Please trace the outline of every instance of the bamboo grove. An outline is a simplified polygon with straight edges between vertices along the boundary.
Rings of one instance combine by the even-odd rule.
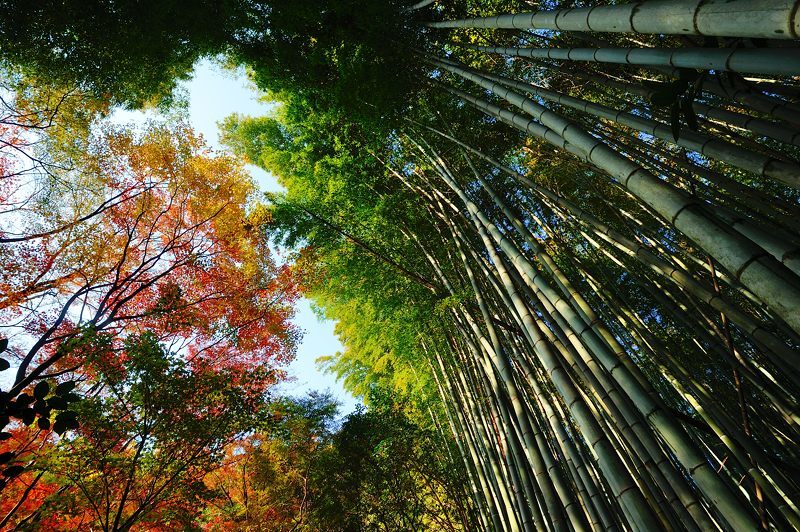
[[[446,125],[411,128],[405,140],[418,161],[403,181],[423,198],[449,257],[445,260],[422,248],[438,281],[452,294],[466,286],[473,298],[453,308],[448,346],[430,346],[438,382],[447,398],[454,432],[460,435],[487,526],[504,529],[746,529],[799,527],[796,463],[798,322],[797,209],[796,90],[785,77],[800,73],[795,6],[792,2],[659,2],[547,10],[433,22],[434,34],[444,48],[424,55],[445,91],[487,115],[578,159],[584,186],[608,196],[600,198],[537,180],[512,164],[505,164],[446,133]],[[664,327],[683,327],[692,344],[688,360]],[[620,281],[648,295],[655,304],[643,313]]]
[[[471,507],[461,518],[465,530],[788,530],[800,528],[800,32],[799,0],[652,0],[628,3],[479,0],[425,0],[415,3],[314,2],[302,9],[285,2],[241,2],[254,9],[244,28],[219,45],[204,41],[196,54],[225,53],[231,62],[247,66],[256,85],[282,104],[270,117],[230,117],[222,126],[224,141],[235,154],[276,174],[287,192],[269,195],[270,214],[260,228],[277,242],[294,250],[293,265],[309,296],[336,325],[346,350],[325,362],[354,394],[366,397],[379,388],[410,408],[416,420],[440,432],[440,445],[463,476]]]
[[[466,10],[420,2],[416,18],[429,21],[426,46],[414,52],[429,69],[430,91],[450,95],[463,115],[477,112],[476,124],[500,124],[518,132],[524,147],[501,150],[432,105],[393,130],[389,158],[372,153],[394,184],[371,193],[402,196],[403,207],[389,199],[400,245],[372,227],[390,253],[379,252],[357,236],[371,229],[324,223],[357,248],[428,291],[439,306],[416,340],[421,355],[405,364],[425,366],[445,405],[440,425],[452,431],[467,469],[481,528],[503,530],[634,530],[786,529],[799,527],[797,402],[800,292],[797,213],[798,155],[797,75],[800,71],[795,2],[743,2],[654,1],[634,4],[543,9],[524,13],[491,13],[477,2]],[[327,287],[347,300],[347,288]],[[292,170],[267,163],[278,174]],[[348,374],[346,352],[339,371]]]
[[[420,185],[447,224],[463,265],[451,282],[432,257],[432,266],[446,285],[470,283],[478,312],[466,307],[452,313],[460,338],[453,338],[451,360],[439,360],[442,384],[453,395],[461,434],[468,434],[482,416],[462,408],[482,397],[485,410],[505,431],[499,456],[505,455],[509,486],[481,486],[495,526],[503,528],[715,528],[752,529],[773,523],[780,528],[798,526],[796,479],[782,466],[797,439],[795,396],[798,318],[795,213],[780,210],[781,198],[749,201],[767,187],[796,187],[800,169],[792,158],[793,105],[768,89],[737,91],[737,73],[777,76],[798,74],[797,48],[739,47],[699,50],[686,35],[755,39],[795,36],[790,4],[763,2],[653,2],[637,5],[579,8],[432,23],[435,28],[510,28],[524,30],[503,47],[456,43],[449,58],[430,57],[429,62],[449,77],[444,89],[488,115],[573,154],[591,169],[610,176],[645,214],[626,214],[626,235],[545,186],[444,134],[461,148],[466,165],[454,170],[433,147],[417,145],[426,169]],[[698,351],[729,371],[739,399],[725,406],[708,381],[697,375],[651,327],[600,272],[581,263],[586,252],[599,254],[637,278],[637,288],[653,295],[661,312],[691,329]],[[471,69],[456,59],[466,52],[532,60],[521,73],[512,68]],[[552,82],[565,73],[605,88],[602,104],[577,97]],[[682,100],[671,91],[682,85],[647,87],[647,75],[686,79],[686,69],[704,69]],[[666,391],[702,419],[701,428],[683,424],[654,387],[655,374]],[[772,136],[746,128],[749,113],[762,114],[785,134]],[[750,418],[768,416],[746,399],[744,387],[763,395],[758,404],[775,415],[758,430]],[[604,62],[643,66],[622,76],[604,72]],[[453,383],[452,368],[472,364],[471,379]],[[597,300],[593,306],[573,283],[583,280]],[[499,196],[490,180],[511,188],[511,195]],[[672,97],[670,116],[655,106]],[[550,253],[559,254],[572,271],[564,271]],[[477,41],[491,43],[498,38],[485,31]],[[735,167],[748,173],[742,180],[731,179]],[[645,42],[636,33],[664,35]],[[689,121],[703,121],[682,126],[679,106]],[[477,478],[486,464],[478,462],[473,469]],[[453,78],[471,82],[456,89]],[[752,57],[753,64],[739,63],[739,57]],[[624,34],[610,43],[608,33]]]

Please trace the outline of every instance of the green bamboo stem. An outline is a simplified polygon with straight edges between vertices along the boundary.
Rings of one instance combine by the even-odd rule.
[[[648,394],[639,388],[639,384],[621,363],[609,353],[599,349],[598,355],[604,356],[603,363],[610,372],[629,393],[636,390],[636,395],[632,399],[648,421],[654,424],[682,461],[697,479],[707,497],[714,501],[729,521],[749,527],[755,525],[752,516],[744,511],[736,500],[713,472],[708,469],[708,464],[684,436],[677,424],[653,403]],[[505,240],[482,215],[460,191],[457,186],[450,185],[466,205],[472,216],[476,216],[487,228],[514,263],[519,264],[524,270],[526,263],[512,247],[503,245]],[[528,312],[529,329],[534,335],[538,330]],[[494,258],[495,265],[500,270],[499,258]],[[541,351],[550,353],[544,344]],[[513,286],[509,278],[508,287]],[[561,381],[565,387],[567,381]],[[487,241],[486,248],[491,247]],[[494,256],[493,250],[488,251]],[[524,315],[527,311],[519,312]]]
[[[476,370],[474,380],[480,381],[478,386],[483,389],[490,409],[496,413],[495,417],[504,427],[504,431],[498,431],[497,435],[504,444],[507,468],[511,477],[517,511],[514,517],[524,529],[529,529],[532,525],[539,529],[545,528],[547,524],[538,508],[532,501],[542,500],[536,494],[535,483],[528,474],[530,463],[526,457],[532,450],[526,448],[515,425],[517,419],[518,411],[508,407],[500,394],[506,395],[507,387],[500,388],[490,363],[485,359],[494,356],[490,349],[486,350],[486,342],[475,343],[465,338],[467,345],[481,371]],[[467,323],[467,327],[472,331],[473,336],[477,334],[483,337],[472,317],[466,311],[460,314]],[[550,530],[561,530],[559,523],[549,523],[555,526]],[[486,427],[487,434],[491,432],[490,428]],[[534,521],[530,522],[531,516]]]
[[[587,501],[587,509],[591,515],[591,523],[594,529],[603,530],[616,530],[617,526],[611,514],[605,498],[594,480],[589,473],[586,461],[572,439],[568,436],[564,427],[564,423],[558,412],[552,407],[550,394],[546,394],[543,388],[539,384],[539,378],[528,378],[533,391],[533,399],[537,401],[544,415],[547,419],[562,451],[569,459],[570,466],[574,471],[573,476],[578,484],[580,489],[584,494],[582,499]],[[520,355],[520,359],[525,358]]]
[[[619,455],[632,461],[639,474],[634,478],[641,483],[641,487],[656,497],[655,505],[662,522],[683,523],[687,527],[691,527],[694,521],[686,512],[686,508],[692,508],[698,501],[691,495],[681,501],[674,489],[683,488],[686,480],[677,475],[647,428],[643,418],[633,410],[627,398],[597,365],[582,343],[578,339],[575,332],[541,292],[530,295],[529,300],[539,300],[543,306],[537,309],[537,314],[541,314],[559,336],[555,337],[548,327],[541,326],[542,330],[564,361],[588,386],[595,403],[614,428],[618,444],[627,449]],[[526,281],[511,271],[513,277],[518,278],[520,286],[527,291]],[[679,522],[671,513],[664,512],[670,507],[681,517]],[[696,517],[702,522],[702,516]]]
[[[577,314],[571,308],[560,318],[566,303],[537,275],[534,280],[540,301],[551,304],[551,308],[544,310],[554,315],[561,329],[569,332],[570,342],[597,380],[599,386],[610,399],[612,404],[618,405],[624,421],[620,428],[624,431],[633,426],[636,435],[627,439],[636,446],[638,438],[647,448],[647,452],[640,448],[635,450],[636,455],[652,457],[660,471],[671,479],[669,483],[658,481],[663,478],[659,472],[654,472],[653,476],[666,493],[673,493],[672,488],[680,488],[680,496],[685,507],[697,509],[696,500],[684,485],[681,477],[674,470],[655,442],[639,423],[643,420],[626,399],[625,395],[618,392],[615,385],[610,382],[595,364],[591,354],[584,347],[594,350],[603,349],[613,351],[618,359],[628,358],[626,352],[616,341],[613,336],[605,327],[588,304],[560,270],[546,251],[542,249],[524,225],[513,215],[505,204],[485,181],[481,180],[484,187],[534,252],[537,258],[543,263],[560,286],[563,293],[575,307]],[[693,517],[705,526],[711,524],[701,512]],[[601,396],[601,404],[608,404],[607,400]],[[620,419],[620,416],[609,413],[613,419]],[[589,330],[590,326],[598,336],[593,336]],[[562,319],[570,320],[569,324],[563,323]]]
[[[605,372],[601,370],[574,331],[575,315],[571,315],[573,325],[567,324],[549,300],[554,299],[552,291],[549,296],[537,290],[537,297],[545,306],[538,311],[546,316],[554,316],[556,322],[561,330],[567,331],[569,343],[580,356],[576,358],[556,342],[556,347],[565,357],[567,364],[574,368],[577,374],[581,375],[597,394],[597,403],[604,411],[613,424],[621,430],[624,436],[619,438],[621,445],[630,446],[629,456],[635,460],[641,458],[649,473],[679,515],[685,507],[696,513],[694,519],[700,523],[711,524],[701,511],[695,498],[684,486],[684,479],[677,475],[646,427],[644,420],[628,401],[627,396],[619,391],[616,384],[611,382]],[[563,310],[563,302],[556,296],[555,304]],[[588,343],[594,349],[598,349],[597,341]],[[686,516],[683,521],[688,525],[692,519]],[[644,482],[649,483],[648,477],[639,476]],[[523,282],[529,284],[529,277],[524,276]],[[679,498],[674,490],[679,488],[681,492]],[[680,497],[682,506],[678,503]]]
[[[547,437],[551,445],[558,450],[558,460],[567,463],[567,478],[571,479],[570,487],[577,492],[578,498],[589,518],[591,525],[595,525],[594,514],[591,503],[588,499],[588,492],[578,475],[578,466],[583,466],[582,462],[577,464],[573,461],[574,449],[569,441],[562,439],[563,433],[563,427],[553,419],[554,412],[550,404],[551,397],[541,394],[537,394],[535,390],[540,389],[538,383],[540,377],[530,362],[529,358],[522,352],[525,348],[522,342],[505,332],[504,337],[504,345],[507,345],[519,374],[525,378],[519,378],[528,392],[526,396],[532,411],[537,413],[543,425],[550,428]]]
[[[800,279],[757,245],[715,219],[708,211],[708,206],[701,206],[690,196],[660,180],[642,168],[635,165],[603,145],[601,141],[579,130],[572,124],[528,99],[514,94],[487,79],[483,82],[511,100],[529,109],[548,124],[558,127],[569,139],[552,130],[516,114],[455,89],[448,89],[464,100],[516,127],[571,151],[586,155],[590,160],[616,177],[622,185],[668,220],[675,227],[697,243],[764,301],[796,331],[800,331]],[[578,147],[570,148],[573,140]]]
[[[667,67],[791,76],[800,72],[800,50],[789,48],[785,49],[703,48],[544,48],[486,46],[456,43],[456,46],[475,51],[498,54],[506,56],[601,63],[608,63]]]
[[[669,363],[669,368],[660,362],[658,357],[653,357],[662,369],[664,375],[681,395],[704,420],[716,435],[736,457],[742,467],[757,482],[767,489],[769,497],[776,505],[793,526],[798,526],[798,518],[797,507],[787,495],[787,492],[796,496],[796,489],[771,465],[771,459],[765,455],[761,449],[753,445],[751,438],[744,434],[729,417],[716,406],[716,402],[699,382],[694,379],[681,363],[669,355],[669,350],[663,346],[658,350],[665,355],[661,358]],[[753,467],[746,453],[753,455],[770,473],[763,472]],[[683,383],[687,383],[694,393],[704,400],[701,404],[692,393],[688,393]],[[651,341],[659,342],[652,336]],[[782,491],[777,491],[780,484]]]
[[[482,79],[498,82],[504,86],[534,94],[542,98],[633,129],[715,159],[722,161],[751,172],[776,179],[791,187],[800,188],[800,165],[780,160],[747,150],[704,133],[695,132],[683,127],[677,139],[675,139],[671,126],[648,118],[621,111],[617,111],[606,106],[567,96],[524,82],[463,68],[452,63],[434,60],[435,65],[460,75],[488,89],[488,86]],[[540,114],[543,108],[537,108]]]
[[[732,126],[742,129],[759,136],[766,137],[794,146],[800,146],[800,133],[796,129],[787,127],[781,123],[751,116],[749,115],[711,106],[705,103],[694,101],[693,106],[694,110],[699,114],[713,120],[718,120]]]
[[[449,281],[442,271],[435,259],[425,250],[421,243],[417,239],[417,244],[421,247],[443,283],[449,292],[453,295],[456,293]],[[529,520],[531,516],[527,510],[529,509],[522,502],[520,505],[520,515],[522,518],[522,526],[527,530],[530,526]],[[526,488],[528,498],[532,500],[533,495],[530,487]],[[515,407],[515,412],[518,419],[520,415],[519,409]],[[536,524],[537,515],[533,516],[535,526],[539,527],[540,525]],[[498,350],[498,345],[495,343],[494,349]],[[530,455],[527,451],[530,449],[526,449],[526,452],[530,460]],[[490,333],[491,335],[491,323],[489,320]],[[537,522],[541,523],[541,518],[539,518]],[[491,370],[485,370],[490,373],[491,373]],[[514,400],[512,397],[512,403]]]
[[[574,501],[566,489],[556,490],[553,481],[559,486],[564,481],[557,475],[550,477],[553,471],[548,471],[541,455],[533,452],[533,450],[539,448],[535,441],[536,434],[523,411],[517,391],[514,385],[511,370],[499,347],[499,342],[496,337],[483,300],[474,278],[474,274],[466,261],[466,257],[461,249],[464,266],[474,290],[477,302],[487,324],[493,345],[491,359],[501,378],[505,384],[520,425],[520,429],[525,445],[526,453],[534,468],[538,484],[545,496],[552,523],[558,524],[561,518],[559,514],[561,502],[556,494],[564,498],[564,508],[569,512],[573,511]],[[575,519],[573,526],[581,524],[581,516],[569,516]]]
[[[486,417],[477,411],[477,403],[466,387],[460,390],[457,384],[452,386],[458,392],[451,395],[455,398],[464,397],[463,402],[469,407],[456,410],[462,418],[462,428],[466,428],[465,434],[469,435],[472,442],[478,444],[470,446],[471,453],[476,453],[477,446],[483,458],[480,462],[482,467],[483,475],[486,484],[490,487],[495,504],[496,511],[499,511],[498,518],[502,520],[505,526],[511,530],[519,530],[519,525],[516,520],[512,504],[506,488],[502,482],[506,476],[501,472],[498,458],[493,451],[488,450],[485,444],[492,441],[485,432],[485,428],[481,422]],[[443,362],[439,360],[444,375],[448,375]],[[472,418],[469,420],[465,419],[468,414]],[[480,432],[473,436],[473,431]],[[455,374],[461,376],[457,370]]]
[[[494,493],[490,488],[485,476],[484,467],[475,450],[476,444],[472,441],[463,441],[466,435],[471,435],[470,425],[463,422],[461,409],[458,405],[458,398],[450,386],[450,393],[446,392],[441,381],[446,380],[444,366],[437,353],[436,358],[439,365],[442,369],[443,379],[439,379],[438,373],[428,359],[431,372],[435,379],[440,396],[444,404],[451,430],[471,479],[473,496],[476,500],[476,504],[485,530],[489,530],[488,522],[491,521],[495,530],[500,530],[502,526],[498,509],[498,504]],[[480,484],[480,490],[476,487]]]
[[[719,311],[724,313],[746,333],[780,357],[787,364],[792,364],[797,358],[797,354],[767,330],[763,324],[756,321],[737,309],[735,305],[717,294],[711,289],[705,286],[680,269],[667,263],[643,245],[632,241],[597,218],[568,201],[555,195],[532,182],[524,176],[516,176],[523,182],[567,210],[574,217],[585,222],[603,239],[646,264],[654,271],[672,280],[700,300]]]
[[[797,16],[797,0],[654,0],[646,2],[521,13],[427,23],[430,28],[463,28],[540,29],[562,31],[693,35],[781,39],[797,39],[800,35],[800,20]]]
[[[701,165],[689,159],[684,153],[682,158],[676,153],[654,143],[648,142],[635,136],[629,136],[625,140],[608,138],[611,145],[622,147],[630,154],[633,149],[641,163],[660,168],[665,176],[677,171],[678,175],[695,185],[709,190],[720,204],[729,203],[734,204],[738,212],[752,213],[759,220],[760,224],[782,232],[785,240],[797,240],[800,235],[800,226],[797,221],[798,208],[790,203],[756,188],[744,184],[724,174]],[[654,154],[658,155],[659,159],[653,158]],[[668,166],[667,161],[673,164]],[[791,232],[791,236],[785,235]]]
[[[599,343],[599,338],[585,338],[590,334],[587,329],[593,326],[597,329],[602,328],[593,312],[557,267],[550,257],[539,245],[521,221],[514,216],[505,203],[485,180],[478,176],[478,180],[531,248],[537,257],[546,267],[562,287],[563,292],[571,301],[588,314],[581,315],[582,320],[570,309],[562,319],[558,309],[563,312],[565,302],[556,294],[538,274],[534,277],[536,295],[543,304],[551,306],[542,310],[555,316],[561,330],[566,331],[569,344],[576,350],[588,371],[578,370],[593,382],[593,387],[604,395],[599,396],[600,405],[619,408],[617,412],[609,412],[610,417],[621,422],[620,428],[624,431],[634,430],[634,434],[628,434],[627,441],[634,445],[634,456],[650,456],[656,462],[646,462],[648,468],[657,462],[657,467],[667,469],[667,474],[674,472],[655,442],[649,438],[649,433],[642,430],[639,416],[632,410],[631,406],[597,366],[584,344],[591,349],[606,348]],[[671,488],[682,484],[679,475],[672,475],[671,483],[659,482],[665,493],[674,493]],[[683,501],[690,508],[694,502],[686,489],[687,499]],[[664,479],[656,470],[653,474],[654,479]],[[639,440],[649,446],[646,452]],[[607,331],[606,339],[614,339]],[[574,366],[578,362],[573,360],[569,363]],[[562,321],[571,319],[570,325]],[[623,351],[621,347],[617,345],[619,353]],[[528,276],[533,273],[528,269]],[[696,517],[702,520],[703,515]],[[573,329],[577,325],[579,330]]]
[[[732,165],[752,173],[775,179],[788,186],[800,188],[800,165],[780,160],[745,149],[705,133],[692,131],[683,127],[676,141],[670,125],[637,115],[612,109],[606,106],[567,96],[537,86],[490,74],[479,73],[484,77],[513,88],[534,94],[542,98],[586,113],[648,134],[656,138]]]
[[[739,311],[732,303],[728,303],[709,288],[705,287],[679,268],[666,263],[659,257],[653,254],[646,246],[632,241],[587,212],[561,197],[538,185],[523,175],[503,165],[499,162],[464,144],[458,143],[464,148],[479,156],[521,182],[548,200],[569,212],[576,219],[588,224],[592,229],[614,246],[622,246],[628,256],[634,257],[651,266],[652,270],[671,279],[717,310],[725,313],[750,336],[766,347],[780,351],[785,358],[791,359],[795,352],[787,347],[783,342],[769,332],[764,325],[755,321]],[[770,381],[775,382],[774,378],[770,376]],[[450,140],[457,141],[450,136]]]
[[[781,411],[785,421],[796,429],[800,420],[796,412],[796,403],[783,384],[777,381],[774,376],[761,365],[752,359],[746,359],[736,352],[734,358],[729,358],[727,351],[720,346],[704,327],[700,326],[696,319],[681,309],[672,301],[664,297],[662,291],[654,291],[653,294],[656,300],[673,316],[686,325],[689,330],[704,340],[719,357],[723,361],[732,368],[740,368],[753,385],[772,400],[773,405]],[[601,283],[594,281],[591,275],[587,273],[587,278],[593,286],[596,293],[604,294],[607,292],[600,289]],[[605,254],[609,251],[601,247],[597,242],[585,235],[586,239]]]
[[[800,134],[795,127],[788,127],[783,123],[752,116],[744,113],[733,111],[696,100],[692,103],[694,111],[710,120],[719,121],[731,126],[745,130],[757,136],[767,137],[792,146],[800,146]],[[647,88],[639,84],[631,82],[624,82],[571,68],[568,72],[559,72],[563,75],[592,82],[600,88],[611,87],[624,93],[635,95],[645,102],[649,102],[655,93],[654,89]]]
[[[549,346],[544,342],[539,329],[514,286],[499,257],[495,252],[482,220],[478,223],[481,215],[446,173],[442,170],[443,177],[466,205],[472,217],[478,217],[475,222],[479,233],[511,298],[522,318],[537,350],[548,367],[548,374],[564,397],[589,438],[593,441],[592,448],[601,458],[600,463],[632,520],[639,526],[652,527],[658,522],[647,504],[637,490],[631,490],[633,480],[624,471],[617,455],[609,446],[610,442],[606,438],[577,392],[567,374],[561,367]],[[492,224],[486,227],[492,232]]]
[[[493,457],[491,463],[493,470],[492,481],[503,499],[505,507],[508,508],[507,517],[512,526],[518,529],[522,526],[519,518],[526,513],[526,508],[521,505],[521,478],[516,472],[516,465],[510,462],[510,455],[520,452],[514,440],[515,436],[508,425],[507,411],[504,406],[487,395],[487,389],[483,386],[480,368],[481,364],[476,357],[482,357],[480,350],[471,340],[467,331],[459,321],[458,329],[461,333],[461,341],[465,344],[472,360],[467,359],[467,353],[462,354],[459,365],[454,373],[457,377],[458,382],[470,405],[477,405],[471,421],[481,432],[481,442],[486,442],[485,452]],[[497,448],[488,446],[488,442],[497,442]],[[489,421],[497,421],[499,427]],[[508,488],[504,483],[508,482]]]
[[[705,80],[702,85],[702,89],[725,100],[731,100],[744,107],[789,123],[795,128],[800,127],[800,111],[792,107],[784,100],[754,92],[748,88],[723,86],[717,78],[713,80]]]
[[[531,341],[529,340],[528,340],[529,342]]]
[[[479,518],[481,523],[481,530],[486,531],[499,528],[501,525],[493,505],[489,504],[488,499],[491,495],[484,483],[479,490],[477,486],[479,482],[475,480],[478,477],[476,464],[468,458],[465,449],[466,446],[459,437],[454,438],[467,473],[470,484],[470,492],[472,496],[472,503]],[[437,374],[431,368],[431,372],[436,379],[438,392],[443,402],[450,431],[450,435],[462,434],[466,429],[462,426],[454,421],[449,398],[438,380]],[[488,524],[491,522],[493,527]]]
[[[511,475],[517,475],[522,474],[523,478],[515,481],[515,484],[522,484],[527,497],[529,501],[535,500],[535,496],[533,490],[530,486],[530,481],[527,479],[526,470],[511,470]],[[518,505],[520,509],[519,513],[522,520],[522,525],[527,528],[529,519],[524,516],[529,515],[529,509],[537,510],[536,506],[530,506],[521,499]],[[539,514],[535,512],[532,517],[535,525],[537,529],[542,527],[542,518]]]
[[[641,319],[636,316],[632,315],[630,310],[626,310],[624,305],[618,307],[635,321],[633,327],[617,314],[618,317],[629,332],[635,332],[639,323],[646,329],[648,328]],[[682,387],[678,386],[675,379],[671,375],[667,369],[659,362],[662,368],[661,374],[669,380],[675,389],[679,391],[683,399],[687,399],[685,392]],[[655,354],[656,349],[651,348],[647,340],[642,340],[642,345],[649,349],[654,360],[658,361]],[[666,354],[665,359],[673,363],[674,359],[668,355],[669,350],[662,346],[658,351]],[[605,297],[609,296],[608,292],[595,284],[595,289]],[[651,336],[654,341],[656,339]],[[713,404],[708,402],[705,404]]]

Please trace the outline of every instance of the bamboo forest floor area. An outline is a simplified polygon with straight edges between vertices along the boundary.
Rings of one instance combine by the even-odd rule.
[[[0,530],[73,531],[612,531],[800,530],[800,0],[60,0],[0,0]],[[245,75],[266,104],[263,116],[231,115],[219,123],[220,147],[192,129],[185,83],[201,60]],[[297,306],[307,299],[334,327],[343,349],[316,362],[364,405],[344,416],[330,393],[287,394],[281,390],[305,332],[297,324]],[[254,165],[277,179],[279,192],[262,192],[249,171]],[[141,111],[147,119],[127,123],[122,110]]]

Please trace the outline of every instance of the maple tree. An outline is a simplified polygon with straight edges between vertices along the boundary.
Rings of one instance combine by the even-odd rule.
[[[279,367],[292,358],[299,332],[290,322],[298,287],[292,270],[276,261],[259,229],[268,214],[254,200],[255,187],[239,163],[229,156],[212,153],[182,120],[168,124],[153,122],[138,129],[108,122],[96,108],[87,115],[73,112],[73,95],[66,94],[46,116],[30,109],[50,109],[46,103],[53,95],[19,92],[4,125],[3,181],[5,209],[0,217],[0,254],[5,266],[0,274],[0,324],[3,328],[5,374],[15,373],[1,397],[8,481],[1,484],[19,504],[6,509],[6,521],[20,515],[54,483],[33,471],[53,471],[53,463],[64,465],[81,455],[78,450],[97,453],[105,449],[95,441],[64,453],[63,442],[91,441],[57,437],[94,419],[86,407],[79,413],[68,407],[83,395],[96,395],[108,387],[109,375],[124,375],[131,360],[131,340],[144,335],[179,359],[192,379],[213,378],[221,391],[223,383],[252,398],[261,397],[280,375]],[[229,411],[246,421],[242,412],[221,401],[214,406],[215,418]],[[122,419],[119,404],[108,405],[106,417]],[[162,384],[164,393],[178,385],[176,381]],[[207,394],[210,401],[221,399],[216,394]],[[48,461],[50,447],[57,459]]]
[[[72,437],[61,439],[40,456],[33,469],[44,472],[46,483],[59,485],[58,493],[48,497],[29,515],[18,513],[20,519],[41,527],[60,530],[88,526],[108,530],[130,530],[133,526],[159,529],[187,528],[194,522],[206,492],[201,479],[215,466],[227,442],[255,427],[264,407],[264,386],[273,383],[276,375],[267,368],[219,368],[211,363],[191,367],[182,355],[167,351],[153,333],[146,333],[126,339],[121,364],[110,365],[100,358],[88,362],[96,370],[95,384],[78,408],[81,425]]]
[[[74,350],[68,357],[59,347],[67,339],[101,331],[113,331],[119,335],[131,330],[153,330],[177,349],[186,349],[189,359],[213,358],[222,364],[254,364],[265,358],[288,359],[296,332],[288,324],[294,294],[290,270],[275,263],[256,229],[259,210],[247,211],[254,185],[231,158],[211,155],[185,126],[154,126],[142,134],[116,126],[107,126],[91,144],[95,154],[88,170],[108,183],[105,193],[125,197],[97,217],[37,240],[35,249],[22,245],[8,254],[10,266],[4,275],[4,319],[15,319],[15,328],[37,339],[27,351],[17,350],[18,367],[12,395],[45,374],[51,366],[56,373],[80,365],[80,355]],[[33,280],[18,275],[22,271],[29,272]]]
[[[206,477],[206,483],[212,495],[203,512],[202,521],[206,530],[264,530],[287,532],[297,530],[461,530],[474,518],[465,499],[463,470],[448,457],[447,443],[412,420],[404,407],[394,403],[389,395],[376,390],[370,396],[370,410],[359,409],[340,420],[336,420],[336,405],[328,395],[313,393],[301,398],[284,397],[271,402],[263,422],[255,433],[230,445],[220,466]]]
[[[317,483],[319,455],[329,446],[337,424],[336,418],[337,406],[330,396],[313,392],[301,398],[279,397],[270,402],[258,428],[254,433],[229,445],[219,468],[208,474],[205,483],[212,496],[207,503],[202,516],[204,527],[209,530],[242,530],[265,529],[277,531],[304,530],[309,526],[309,515],[313,508],[318,489]]]
[[[11,523],[19,523],[19,516],[26,516],[31,514],[43,504],[45,500],[59,490],[59,484],[46,480],[44,472],[31,469],[26,469],[17,474],[2,491],[0,499],[0,529],[5,529]],[[7,456],[12,453],[17,461],[24,463],[43,455],[51,450],[54,442],[52,437],[47,435],[39,426],[18,426],[10,430],[6,429],[5,435],[0,443],[0,453]]]

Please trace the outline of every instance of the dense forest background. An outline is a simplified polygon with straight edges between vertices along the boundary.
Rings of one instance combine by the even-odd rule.
[[[799,3],[791,0],[652,0],[640,3],[504,0],[338,0],[92,1],[32,2],[0,0],[0,371],[0,530],[785,530],[800,527],[800,365],[800,92]],[[277,107],[269,116],[231,116],[220,125],[227,152],[213,152],[188,126],[178,85],[204,57],[247,71],[252,81]],[[336,326],[345,350],[322,362],[367,406],[340,420],[330,396],[287,398],[274,393],[302,333],[291,321],[299,297],[309,297]],[[286,193],[261,195],[242,165],[255,164],[277,176]],[[155,120],[129,127],[107,119],[118,108],[152,109]],[[277,260],[275,246],[290,250],[289,260]]]

